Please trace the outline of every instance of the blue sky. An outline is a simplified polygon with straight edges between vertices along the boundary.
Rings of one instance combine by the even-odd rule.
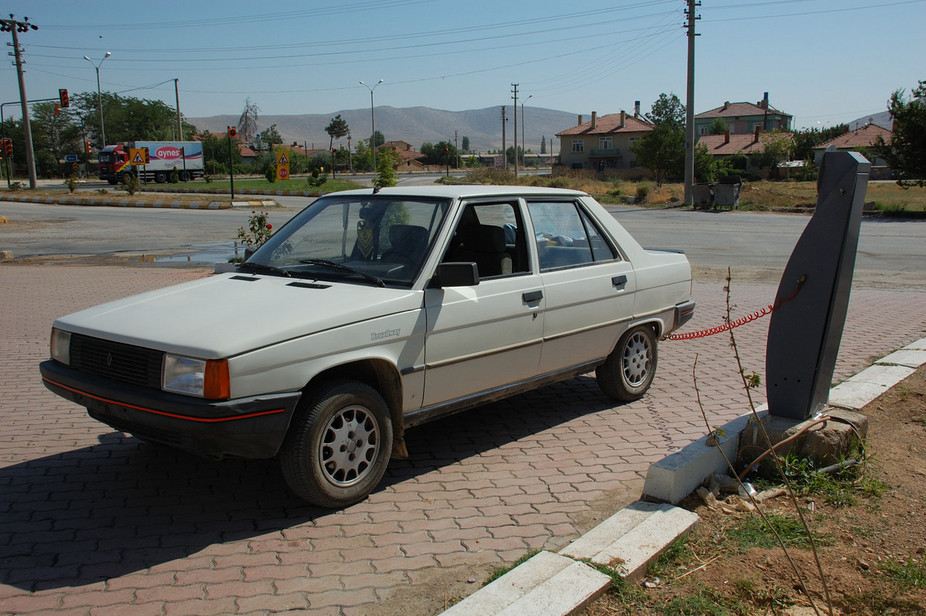
[[[511,104],[511,83],[519,83],[519,103],[576,113],[631,111],[638,99],[646,112],[661,93],[674,93],[685,103],[687,50],[684,0],[586,0],[580,3],[544,0],[380,0],[267,2],[217,0],[109,2],[10,0],[3,9],[40,27],[19,36],[27,64],[26,85],[29,99],[56,97],[59,87],[73,92],[96,91],[96,72],[85,55],[97,63],[110,51],[100,67],[103,90],[175,104],[174,79],[178,79],[181,111],[191,117],[241,113],[248,96],[264,115],[321,113],[369,107],[370,91],[357,82],[376,83],[375,106],[422,106],[455,111]],[[695,112],[702,112],[730,101],[757,102],[768,91],[772,106],[794,115],[797,128],[828,126],[885,110],[888,97],[896,89],[912,90],[926,75],[926,0],[702,0],[697,27]],[[16,73],[10,61],[0,72],[1,102],[18,100]],[[5,116],[18,116],[17,106],[4,106]]]

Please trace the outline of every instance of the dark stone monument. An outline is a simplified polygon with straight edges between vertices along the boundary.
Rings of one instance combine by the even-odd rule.
[[[819,174],[816,210],[797,243],[780,282],[769,327],[766,362],[766,383],[769,414],[804,421],[826,405],[846,316],[857,249],[863,205],[871,164],[858,153],[829,151],[824,154]]]

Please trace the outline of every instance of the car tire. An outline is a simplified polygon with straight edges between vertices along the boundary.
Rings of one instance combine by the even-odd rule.
[[[192,179],[191,175],[189,171],[184,170],[180,172],[180,178],[179,176],[180,181],[185,182],[189,181]]]
[[[640,325],[625,332],[605,362],[596,369],[596,379],[603,393],[616,400],[626,402],[636,400],[643,396],[652,384],[657,366],[657,344],[654,331],[650,326]]]
[[[280,463],[285,480],[292,491],[303,500],[325,507],[340,508],[361,501],[376,487],[386,470],[392,450],[392,426],[387,405],[380,394],[370,386],[354,380],[340,380],[328,383],[319,388],[297,412],[280,452]]]

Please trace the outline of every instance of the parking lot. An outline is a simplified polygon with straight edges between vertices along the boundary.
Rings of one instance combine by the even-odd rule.
[[[338,512],[308,507],[289,495],[274,461],[206,461],[145,443],[90,419],[84,410],[44,390],[36,366],[47,357],[48,332],[55,317],[108,300],[210,274],[204,269],[70,265],[0,265],[0,348],[4,377],[0,383],[0,614],[264,614],[290,611],[326,615],[432,615],[477,588],[491,570],[539,548],[559,548],[639,496],[648,465],[705,433],[692,382],[692,365],[697,354],[700,396],[712,426],[722,424],[748,409],[726,335],[661,344],[657,380],[643,400],[617,407],[599,392],[593,377],[585,376],[407,431],[410,460],[393,463],[380,487],[365,501]],[[926,292],[855,288],[834,379],[843,380],[886,353],[923,336],[926,326]],[[720,324],[724,315],[724,283],[697,282],[692,292],[699,308],[686,331]],[[746,370],[763,374],[767,318],[734,330]],[[732,282],[733,317],[760,309],[774,300],[775,286]],[[261,315],[240,315],[242,329]],[[765,400],[762,387],[753,393],[758,404]]]

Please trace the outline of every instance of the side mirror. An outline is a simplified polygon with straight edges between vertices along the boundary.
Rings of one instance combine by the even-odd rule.
[[[472,262],[451,262],[438,264],[434,282],[437,287],[442,288],[449,287],[474,286],[479,284],[479,276],[477,263]]]

